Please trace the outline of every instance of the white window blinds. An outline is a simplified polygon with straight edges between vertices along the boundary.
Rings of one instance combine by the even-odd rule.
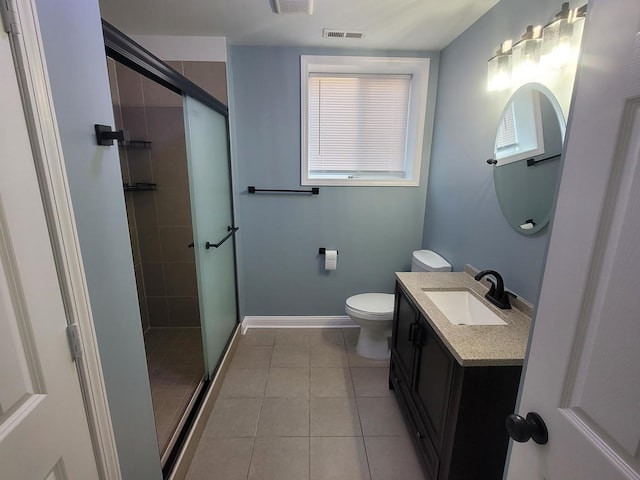
[[[394,74],[333,74],[309,73],[308,84],[308,165],[310,177],[326,174],[369,175],[383,174],[403,178],[405,174],[408,114],[411,81],[412,75]]]
[[[504,113],[498,126],[495,145],[498,152],[518,145],[514,105],[512,101],[510,106]]]

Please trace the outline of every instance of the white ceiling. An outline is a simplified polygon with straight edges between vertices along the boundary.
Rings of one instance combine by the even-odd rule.
[[[100,0],[102,15],[106,20],[129,35],[226,36],[229,44],[263,46],[305,46],[402,50],[441,50],[493,6],[499,0],[314,0],[314,15],[275,15],[271,8],[270,0]],[[322,38],[323,28],[365,31],[367,35],[362,39]]]

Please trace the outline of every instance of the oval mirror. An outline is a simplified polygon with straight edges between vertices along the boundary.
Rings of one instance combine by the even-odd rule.
[[[494,151],[494,183],[500,207],[510,226],[520,233],[527,235],[534,234],[546,226],[552,216],[557,180],[560,173],[562,148],[565,130],[565,122],[558,102],[553,94],[541,84],[528,84],[521,87],[512,95],[503,112],[497,130]]]

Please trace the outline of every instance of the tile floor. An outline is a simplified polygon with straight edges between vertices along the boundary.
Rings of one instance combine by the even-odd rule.
[[[204,375],[204,361],[200,328],[152,328],[145,332],[144,339],[148,365],[159,450],[162,456],[186,408]]]
[[[252,329],[242,337],[191,464],[187,479],[192,480],[418,480],[423,478],[419,464],[392,391],[388,389],[388,361],[371,361],[358,356],[355,347],[358,329]]]

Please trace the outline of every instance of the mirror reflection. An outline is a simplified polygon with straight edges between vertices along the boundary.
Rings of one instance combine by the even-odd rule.
[[[560,174],[562,147],[564,137],[565,125],[559,104],[551,92],[543,85],[529,84],[518,89],[507,103],[498,125],[494,149],[494,182],[499,203],[502,211],[510,226],[520,233],[530,235],[540,231],[550,220],[554,203],[557,179]]]

